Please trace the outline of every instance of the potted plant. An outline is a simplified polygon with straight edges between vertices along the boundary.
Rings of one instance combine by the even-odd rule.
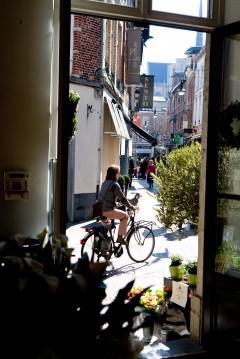
[[[188,275],[188,282],[189,286],[193,286],[195,287],[197,283],[197,261],[193,260],[189,260],[185,265],[185,268]]]
[[[0,300],[1,308],[1,323],[6,330],[1,332],[1,353],[8,353],[9,358],[21,357],[34,359],[41,358],[115,358],[134,359],[138,357],[142,347],[132,337],[134,319],[137,315],[135,308],[139,303],[142,291],[138,292],[132,300],[127,303],[125,299],[133,285],[134,281],[129,282],[124,288],[120,289],[115,299],[106,308],[102,302],[106,295],[103,280],[107,262],[91,263],[86,253],[73,265],[70,260],[72,249],[67,246],[68,239],[65,235],[56,236],[44,246],[43,245],[47,233],[44,229],[37,237],[37,239],[16,235],[9,240],[1,241],[0,252],[1,268],[0,266],[1,294]],[[15,320],[21,327],[14,339],[15,345],[9,346],[9,333]],[[34,330],[29,330],[29,322],[34,326]],[[32,345],[26,345],[26,332],[27,338]],[[139,329],[144,324],[139,323]],[[44,327],[44,335],[41,331]],[[77,341],[79,345],[73,345]]]
[[[127,195],[128,189],[131,182],[131,179],[129,175],[123,175],[124,181],[124,193],[126,197]]]
[[[169,266],[170,276],[175,280],[180,280],[183,278],[184,272],[183,259],[184,259],[182,255],[178,254],[174,254],[170,256],[171,262]]]
[[[118,182],[122,190],[125,195],[126,197],[127,195],[127,193],[129,185],[131,182],[131,178],[127,175],[121,175],[118,180]]]
[[[118,181],[119,184],[122,190],[123,191],[124,191],[125,181],[125,179],[123,175],[120,175]]]

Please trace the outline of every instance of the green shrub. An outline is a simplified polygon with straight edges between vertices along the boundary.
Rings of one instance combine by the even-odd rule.
[[[69,98],[68,115],[68,119],[71,123],[71,125],[69,127],[69,132],[70,130],[69,137],[69,142],[71,142],[75,137],[77,130],[78,126],[77,128],[78,121],[76,118],[77,109],[78,103],[80,99],[80,95],[76,92],[71,90],[69,92]]]
[[[124,191],[125,181],[125,179],[123,175],[120,175],[118,181],[119,184],[122,190],[123,191]]]
[[[129,175],[123,175],[125,181],[125,185],[129,185],[131,183],[131,179]]]
[[[126,196],[127,196],[127,192],[129,185],[131,181],[130,177],[127,175],[121,175],[118,180],[118,182],[122,190],[125,195]]]
[[[157,213],[157,219],[168,229],[172,229],[172,227],[177,226],[177,228],[181,229],[183,225],[187,223],[196,226],[198,225],[199,205],[200,168],[200,160],[201,146],[197,141],[196,143],[179,149],[168,154],[166,161],[166,166],[162,161],[156,162],[157,174],[154,178],[158,190],[157,199],[160,203],[160,207],[156,209]]]

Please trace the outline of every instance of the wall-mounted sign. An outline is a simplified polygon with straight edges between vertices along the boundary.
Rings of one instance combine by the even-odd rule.
[[[180,135],[176,133],[175,135],[174,133],[174,142],[175,144],[179,144],[180,142]]]
[[[141,87],[141,92],[139,104],[140,109],[152,109],[153,107],[153,102],[154,82],[154,75],[145,75],[145,74],[140,76],[140,82],[142,86]]]
[[[128,59],[127,80],[127,84],[139,84],[140,80],[140,76],[141,54],[141,29],[137,28],[138,29],[128,29],[127,32],[127,45]]]

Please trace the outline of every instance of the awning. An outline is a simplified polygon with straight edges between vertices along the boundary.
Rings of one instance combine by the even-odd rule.
[[[123,139],[127,139],[129,140],[130,138],[126,125],[121,107],[116,103],[116,101],[109,96],[106,96],[107,101],[108,105],[115,128],[115,132],[107,133],[106,131],[105,133],[110,135],[119,137]]]
[[[152,147],[157,145],[157,139],[153,137],[148,133],[143,130],[132,122],[131,123],[131,128],[133,131],[134,132],[140,137],[144,139],[150,143],[151,143]]]

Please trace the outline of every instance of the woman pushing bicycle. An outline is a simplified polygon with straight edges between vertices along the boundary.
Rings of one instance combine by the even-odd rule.
[[[118,231],[118,235],[117,242],[122,244],[126,244],[124,238],[127,232],[127,226],[129,217],[127,212],[117,208],[117,201],[118,199],[121,203],[123,205],[129,209],[135,211],[140,208],[137,206],[133,206],[124,195],[118,182],[120,175],[120,169],[118,165],[114,164],[108,167],[106,176],[105,180],[102,184],[98,197],[98,201],[102,203],[102,216],[106,217],[110,219],[116,219],[120,221]]]

